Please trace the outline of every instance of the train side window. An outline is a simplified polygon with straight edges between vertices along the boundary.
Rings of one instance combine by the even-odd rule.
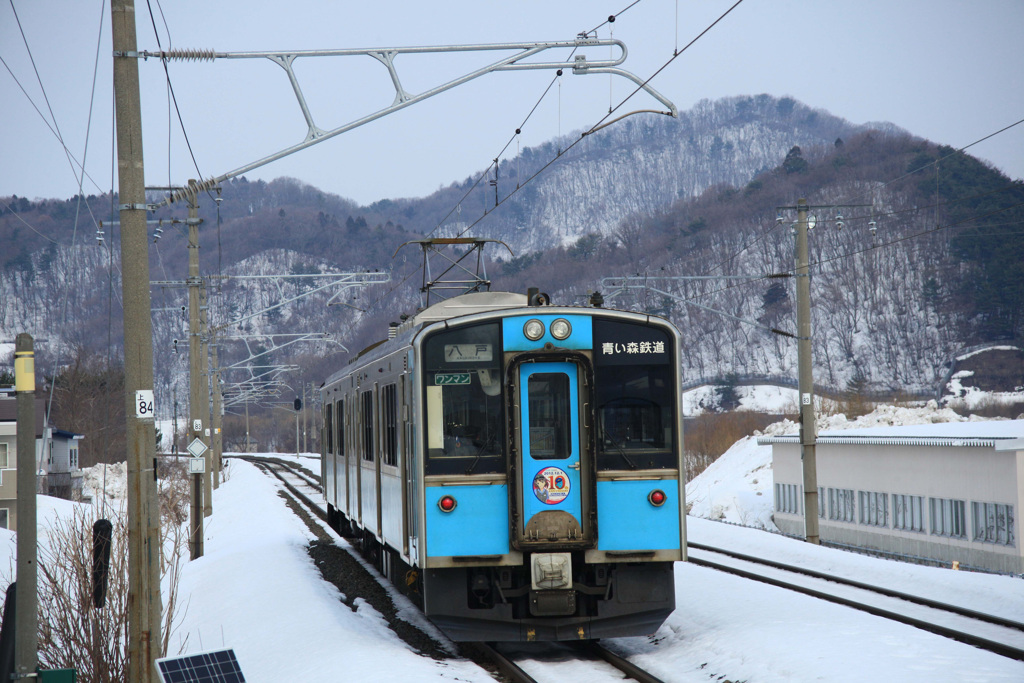
[[[382,414],[384,447],[382,455],[383,464],[397,467],[398,457],[398,434],[397,415],[398,411],[397,394],[397,387],[394,383],[382,387],[381,399],[382,403],[381,408]]]
[[[324,427],[326,446],[326,452],[329,456],[334,454],[333,446],[333,407],[331,403],[325,401],[324,408]]]
[[[339,456],[345,456],[345,423],[344,400],[339,400],[336,404],[337,441],[337,452]]]
[[[425,435],[427,448],[426,474],[484,474],[505,472],[504,390],[500,363],[502,355],[499,323],[484,323],[434,333],[424,340],[422,366],[426,415]]]
[[[366,391],[361,394],[361,413],[360,417],[362,425],[363,447],[362,460],[372,462],[374,459],[374,424],[373,391]]]

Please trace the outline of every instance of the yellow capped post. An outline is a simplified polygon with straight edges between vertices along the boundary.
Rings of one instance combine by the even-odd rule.
[[[14,365],[15,379],[15,388],[17,392],[35,392],[34,349],[31,336],[27,334],[21,334],[17,336]]]

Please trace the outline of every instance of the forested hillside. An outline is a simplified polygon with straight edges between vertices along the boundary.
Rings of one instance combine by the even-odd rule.
[[[965,154],[922,140],[888,125],[858,126],[791,100],[762,95],[702,103],[676,120],[654,115],[632,116],[590,136],[573,134],[500,162],[495,187],[494,169],[443,187],[430,197],[387,199],[365,207],[286,178],[269,183],[237,179],[201,199],[200,265],[208,284],[210,324],[227,326],[218,347],[227,385],[247,378],[246,355],[266,351],[260,362],[297,365],[288,383],[319,383],[332,367],[386,333],[387,324],[421,305],[419,249],[403,243],[429,236],[467,235],[502,240],[512,249],[489,251],[488,272],[496,289],[542,288],[558,303],[581,303],[600,290],[610,306],[654,312],[671,318],[684,333],[684,371],[688,381],[734,374],[795,376],[796,344],[766,328],[795,331],[792,280],[784,277],[793,269],[792,209],[799,197],[815,207],[817,226],[811,234],[815,380],[837,388],[935,391],[953,352],[983,342],[1019,340],[1024,333],[1024,186]],[[42,339],[40,364],[90,355],[118,358],[121,330],[118,233],[109,223],[117,198],[107,196],[36,201],[15,197],[0,198],[0,339],[25,330]],[[187,252],[181,205],[156,212],[150,256],[153,300],[157,389],[168,412],[173,388],[186,397],[187,344],[175,351],[174,341],[188,338],[180,309],[186,299]],[[376,270],[390,275],[392,282],[360,290],[327,289],[299,300],[298,296],[321,285],[318,279],[229,279],[230,275],[277,275]],[[331,338],[277,350],[265,334],[325,333]],[[646,289],[615,290],[603,277],[647,276]],[[679,278],[696,276],[749,276],[749,280]]]

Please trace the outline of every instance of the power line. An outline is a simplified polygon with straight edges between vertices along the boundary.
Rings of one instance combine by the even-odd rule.
[[[687,44],[682,50],[676,50],[670,58],[656,71],[614,107],[589,129],[583,133],[563,150],[559,149],[556,155],[521,183],[517,183],[517,187],[503,199],[497,202],[491,211],[487,211],[459,233],[459,237],[465,234],[513,196],[557,161],[567,152],[573,148],[587,136],[605,126],[606,119],[642,90],[659,74],[669,65],[741,4],[744,0],[738,0],[734,4]],[[416,271],[412,271],[370,304],[368,308],[374,306],[383,298],[394,291],[411,277]],[[483,174],[479,176],[471,191],[475,187],[494,164],[492,163]],[[623,9],[620,14],[636,4],[635,2]],[[440,226],[440,224],[433,229],[428,234],[433,234]],[[550,83],[542,98],[550,89]],[[528,117],[536,109],[536,104]],[[620,120],[625,117],[621,117],[610,123]],[[558,74],[552,82],[557,81]],[[445,218],[451,215],[450,211]],[[469,195],[468,191],[464,198]]]
[[[191,146],[169,74],[168,61],[165,57],[161,56],[160,60],[165,73],[165,77],[173,106],[177,116],[182,133],[184,139],[198,176],[202,178],[203,176],[200,170],[193,150]],[[163,53],[161,41],[157,28],[150,0],[146,0],[150,19],[159,51]],[[207,190],[208,195],[213,200],[213,195]]]

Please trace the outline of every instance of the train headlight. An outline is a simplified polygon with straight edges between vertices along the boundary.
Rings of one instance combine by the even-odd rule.
[[[653,506],[658,507],[662,506],[667,499],[666,493],[659,489],[655,489],[650,492],[648,496],[648,500]]]
[[[536,341],[540,339],[544,336],[545,330],[544,323],[537,319],[530,319],[525,324],[523,330],[525,336],[532,341]]]
[[[550,330],[553,337],[559,340],[564,340],[570,336],[572,329],[571,324],[567,320],[559,318],[553,321],[550,326]]]
[[[457,505],[456,499],[450,495],[443,495],[438,501],[438,506],[442,512],[449,513],[455,509]]]

